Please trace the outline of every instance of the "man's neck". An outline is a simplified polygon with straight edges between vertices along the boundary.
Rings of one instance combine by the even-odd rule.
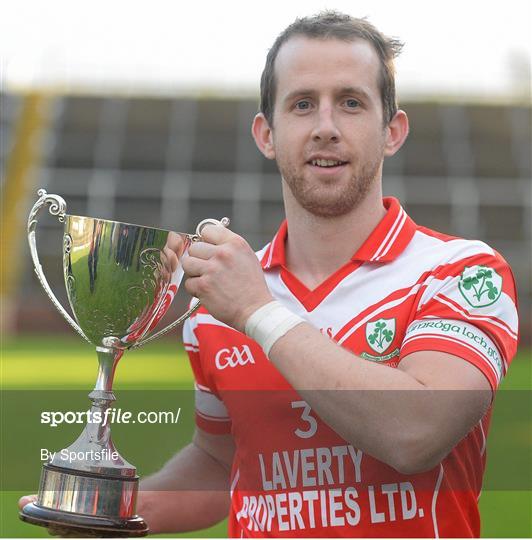
[[[380,183],[372,190],[358,206],[349,213],[338,217],[326,218],[316,216],[303,209],[292,196],[288,187],[283,183],[286,215],[288,223],[288,236],[286,244],[286,264],[291,273],[312,290],[341,267],[346,264],[362,245],[387,212],[382,203],[382,192]]]

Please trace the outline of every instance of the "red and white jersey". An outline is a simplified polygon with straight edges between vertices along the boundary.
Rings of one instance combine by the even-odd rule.
[[[232,472],[229,535],[233,537],[334,537],[479,537],[480,527],[477,501],[481,491],[489,412],[434,470],[418,474],[402,474],[349,444],[327,426],[272,365],[256,342],[218,321],[201,308],[184,325],[184,340],[196,379],[196,424],[210,433],[232,433],[237,447]],[[351,260],[315,289],[310,291],[285,266],[286,221],[270,243],[258,253],[268,286],[277,300],[354,354],[353,362],[378,362],[395,369],[404,357],[416,351],[441,351],[461,357],[481,370],[495,391],[517,349],[518,333],[515,284],[509,266],[499,254],[482,242],[449,237],[416,225],[393,197],[383,200],[388,212]]]

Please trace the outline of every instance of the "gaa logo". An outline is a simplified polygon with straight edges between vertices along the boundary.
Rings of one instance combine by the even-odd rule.
[[[396,331],[396,322],[395,317],[391,319],[379,319],[375,321],[367,323],[366,328],[366,340],[370,347],[376,352],[380,354],[384,353],[388,349],[392,342]]]
[[[494,304],[499,298],[502,291],[502,277],[489,267],[483,266],[465,267],[458,284],[460,292],[469,305],[475,308],[485,307]]]
[[[255,361],[248,345],[243,345],[241,348],[234,346],[231,349],[227,348],[221,349],[216,355],[215,360],[215,364],[218,369],[222,370],[228,367],[233,368],[239,366],[244,366],[249,363],[255,365]]]

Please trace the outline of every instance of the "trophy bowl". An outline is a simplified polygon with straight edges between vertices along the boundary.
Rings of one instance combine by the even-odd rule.
[[[64,533],[102,537],[143,536],[149,532],[145,521],[135,513],[138,482],[136,468],[121,456],[112,442],[110,426],[105,423],[105,411],[115,402],[112,386],[117,364],[126,349],[136,348],[166,333],[189,317],[199,305],[199,301],[164,329],[151,334],[170,306],[183,278],[182,262],[191,243],[200,239],[203,226],[210,224],[228,225],[229,220],[205,219],[197,226],[195,235],[95,218],[67,214],[65,200],[42,189],[28,217],[28,240],[36,274],[50,300],[77,333],[96,348],[99,366],[95,387],[89,396],[92,402],[90,417],[99,421],[89,422],[76,441],[43,466],[37,500],[23,507],[19,517],[27,522],[60,530]],[[46,207],[64,224],[63,245],[63,269],[67,294],[74,318],[64,309],[51,290],[40,263],[37,249],[36,232],[38,214]],[[85,457],[75,461],[65,458],[72,455]]]

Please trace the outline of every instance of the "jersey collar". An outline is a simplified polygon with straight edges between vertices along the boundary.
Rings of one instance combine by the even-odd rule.
[[[416,225],[401,206],[398,200],[392,197],[385,197],[382,202],[387,211],[385,215],[369,236],[350,260],[356,261],[369,262],[391,262],[404,250],[412,238],[416,229]],[[285,219],[261,259],[262,268],[271,269],[278,266],[284,267],[286,262],[285,253],[285,243],[288,232],[288,225]]]

